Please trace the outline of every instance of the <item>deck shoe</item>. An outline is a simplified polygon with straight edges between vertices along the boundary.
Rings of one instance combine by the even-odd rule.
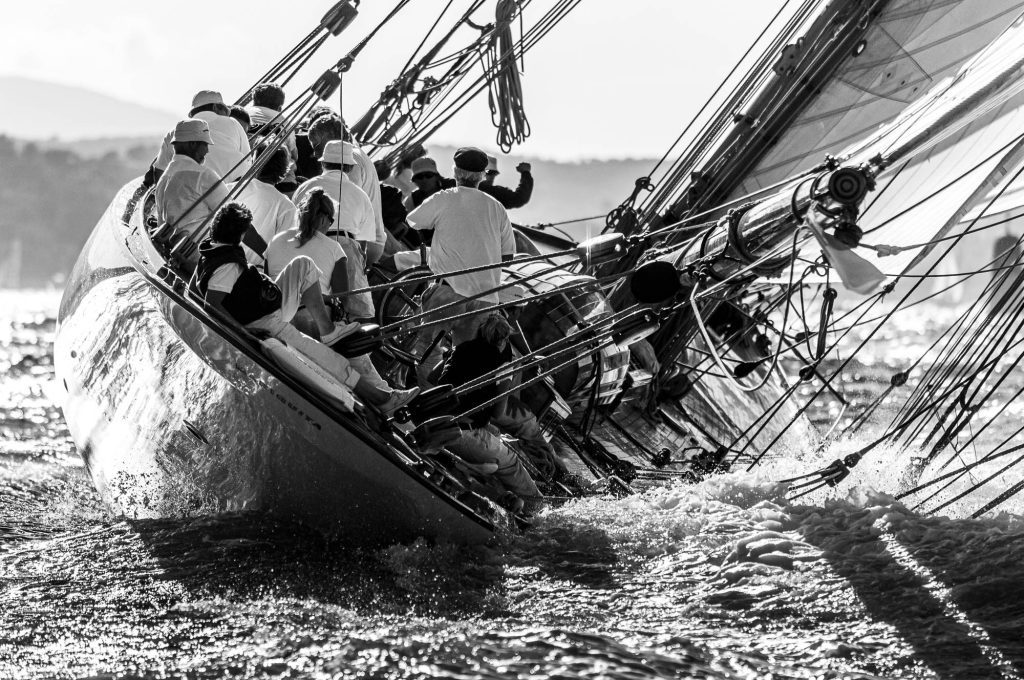
[[[411,401],[420,393],[420,387],[414,387],[407,390],[393,390],[388,400],[385,404],[381,405],[379,409],[383,415],[390,417],[399,409],[407,404]]]
[[[329,346],[358,330],[363,325],[359,322],[354,321],[347,323],[336,323],[333,330],[321,336],[321,342]]]

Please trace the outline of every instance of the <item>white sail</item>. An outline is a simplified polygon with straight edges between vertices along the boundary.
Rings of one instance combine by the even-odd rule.
[[[963,64],[988,45],[1016,20],[1024,9],[1024,3],[1019,0],[970,0],[962,3],[945,0],[897,0],[886,4],[854,51],[821,91],[812,95],[810,103],[734,191],[734,195],[742,195],[775,183],[817,164],[828,154],[839,154],[844,148],[867,137],[881,125],[893,120],[940,82],[955,75]]]

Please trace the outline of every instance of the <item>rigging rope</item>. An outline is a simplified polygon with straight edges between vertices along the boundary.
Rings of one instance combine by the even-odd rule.
[[[496,9],[495,27],[483,59],[484,71],[494,73],[488,80],[488,102],[490,107],[492,122],[497,129],[496,142],[505,154],[509,153],[514,145],[523,143],[531,133],[523,105],[523,92],[512,35],[511,24],[519,8],[518,0],[499,0]],[[523,57],[521,48],[518,56]]]

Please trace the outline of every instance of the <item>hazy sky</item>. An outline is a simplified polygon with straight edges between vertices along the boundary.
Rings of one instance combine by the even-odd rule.
[[[533,133],[520,152],[557,158],[655,156],[664,151],[784,1],[778,0],[583,0],[582,4],[527,55],[523,79],[525,107]],[[313,28],[332,3],[328,0],[177,0],[163,3],[135,0],[36,0],[5,4],[0,52],[0,75],[15,75],[75,85],[155,108],[185,113],[195,90],[219,89],[231,100]],[[345,116],[356,120],[393,79],[446,1],[412,0],[395,21],[380,32],[353,67],[344,84]],[[299,91],[361,39],[395,3],[384,0],[363,0],[358,20],[340,37],[332,37],[301,77]],[[494,148],[494,136],[485,99],[463,111],[434,141],[441,143],[473,143]],[[533,0],[526,17],[538,17],[554,0]],[[473,17],[481,23],[492,19],[483,10]],[[455,0],[454,7],[466,7],[469,0]],[[483,8],[493,13],[491,0]]]

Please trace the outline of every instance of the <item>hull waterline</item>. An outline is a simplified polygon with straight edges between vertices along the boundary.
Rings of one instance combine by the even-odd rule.
[[[215,512],[257,510],[299,520],[358,543],[378,544],[423,537],[472,543],[487,541],[509,524],[505,514],[461,492],[425,468],[422,461],[384,426],[377,431],[361,417],[323,399],[281,371],[251,340],[216,328],[200,309],[165,283],[152,270],[157,258],[124,215],[137,194],[137,181],[123,187],[95,229],[77,263],[62,300],[54,349],[57,380],[65,389],[63,410],[74,440],[102,497],[127,517],[185,516]]]

